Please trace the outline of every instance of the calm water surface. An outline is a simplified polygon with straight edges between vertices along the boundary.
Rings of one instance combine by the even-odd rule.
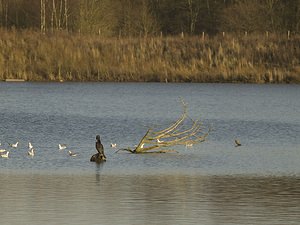
[[[0,159],[0,224],[210,224],[300,224],[300,87],[296,85],[251,85],[229,84],[146,84],[129,83],[125,84],[111,83],[0,83],[0,148],[5,148],[10,150],[10,159]],[[179,101],[180,96],[189,104],[189,115],[196,119],[200,116],[205,125],[214,127],[207,142],[189,148],[177,147],[178,154],[168,154],[134,155],[123,153],[116,154],[114,149],[110,149],[110,143],[117,143],[119,147],[129,147],[135,145],[144,134],[149,126],[164,127],[176,120],[182,111]],[[95,153],[94,142],[96,133],[101,135],[108,161],[97,166],[89,161],[90,156]],[[58,151],[58,143],[66,143],[69,149],[79,154],[73,158],[68,156],[67,151]],[[27,157],[27,145],[30,140],[36,149],[36,154],[33,158]],[[20,142],[18,149],[10,149],[8,143]],[[234,141],[237,137],[243,145],[238,148],[234,148]]]

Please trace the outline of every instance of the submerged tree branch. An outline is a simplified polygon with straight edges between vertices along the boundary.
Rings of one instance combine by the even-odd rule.
[[[121,149],[116,152],[125,151],[132,153],[156,153],[177,152],[174,150],[163,149],[173,146],[180,145],[188,145],[200,143],[205,141],[211,130],[210,128],[206,129],[200,121],[201,120],[194,120],[189,117],[187,113],[187,104],[182,100],[181,100],[183,111],[180,117],[168,127],[164,129],[155,131],[153,128],[149,128],[138,144],[133,150],[129,148],[125,149]]]

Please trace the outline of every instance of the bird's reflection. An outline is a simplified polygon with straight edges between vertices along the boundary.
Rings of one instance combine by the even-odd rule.
[[[100,183],[100,177],[102,168],[103,169],[105,162],[104,160],[103,162],[95,163],[96,165],[96,171],[95,176],[96,174],[96,179],[97,183]]]

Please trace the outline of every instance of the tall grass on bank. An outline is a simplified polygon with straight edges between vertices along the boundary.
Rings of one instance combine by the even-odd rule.
[[[117,39],[119,38],[102,38],[98,36],[88,36],[60,33],[45,35],[32,31],[12,31],[0,30],[0,80],[14,78],[35,81],[114,81],[118,82],[129,81],[156,82],[205,82],[290,83],[300,83],[300,36],[288,37],[281,35],[266,36],[262,35],[232,35],[208,37],[203,38],[198,36],[188,37],[158,37]]]

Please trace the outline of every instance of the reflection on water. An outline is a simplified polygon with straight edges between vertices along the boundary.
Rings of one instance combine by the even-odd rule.
[[[296,177],[279,177],[215,176],[201,176],[171,175],[147,176],[131,175],[127,176],[109,175],[109,176],[101,174],[100,168],[96,168],[100,170],[94,175],[27,175],[6,174],[0,176],[0,191],[1,224],[102,224],[218,224],[269,224],[297,224],[300,220],[300,179]]]

